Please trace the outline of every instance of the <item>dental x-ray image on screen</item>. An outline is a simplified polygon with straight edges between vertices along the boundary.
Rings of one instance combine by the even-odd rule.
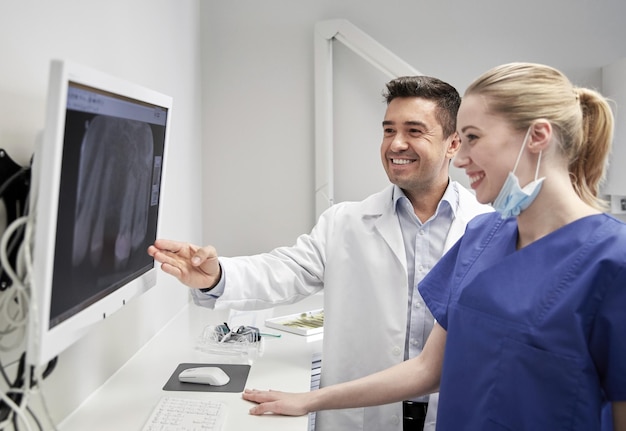
[[[114,269],[122,271],[126,268],[133,252],[145,244],[145,237],[148,226],[149,202],[151,179],[150,174],[153,162],[153,134],[148,124],[137,121],[105,116],[97,116],[85,123],[79,162],[78,186],[76,204],[72,261],[74,266],[81,266],[84,262],[95,268],[112,264]],[[119,200],[115,194],[121,193],[123,199]]]

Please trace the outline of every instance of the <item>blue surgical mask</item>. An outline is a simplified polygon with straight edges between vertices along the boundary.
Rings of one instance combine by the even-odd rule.
[[[519,163],[522,154],[531,131],[530,127],[527,132],[513,169],[509,174],[498,195],[492,205],[496,211],[500,213],[503,219],[517,216],[524,210],[534,201],[540,190],[545,177],[538,179],[538,175],[541,157],[541,152],[540,152],[537,164],[534,181],[521,188],[519,184],[519,180],[514,173]]]

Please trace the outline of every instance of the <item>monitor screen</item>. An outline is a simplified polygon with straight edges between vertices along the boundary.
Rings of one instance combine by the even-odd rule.
[[[29,362],[34,365],[43,365],[85,334],[93,324],[104,319],[134,297],[144,292],[156,283],[154,260],[145,252],[157,237],[165,155],[172,101],[169,97],[145,88],[79,65],[55,60],[51,65],[45,129],[33,159],[33,197],[34,231],[32,281],[33,300],[28,353]]]

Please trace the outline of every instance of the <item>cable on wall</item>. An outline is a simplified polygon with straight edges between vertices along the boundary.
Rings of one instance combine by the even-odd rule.
[[[16,365],[0,363],[0,375],[4,383],[0,392],[0,430],[11,429],[16,430],[33,430],[33,425],[38,430],[44,430],[40,420],[30,408],[28,402],[41,380],[52,372],[56,364],[56,360],[50,362],[41,374],[35,375],[36,369],[27,365],[26,351],[19,351],[25,344],[28,331],[33,292],[31,284],[33,235],[34,231],[34,207],[36,200],[31,188],[31,167],[20,167],[8,155],[5,150],[0,149],[0,200],[6,210],[7,224],[0,236],[0,352],[19,352],[16,374],[11,379],[6,367]],[[42,404],[47,413],[46,402],[42,398]]]

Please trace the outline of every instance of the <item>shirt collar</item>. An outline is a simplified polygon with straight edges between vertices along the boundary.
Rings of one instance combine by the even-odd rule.
[[[452,212],[454,218],[456,216],[459,204],[459,193],[456,182],[449,180],[448,185],[438,205],[435,215],[439,213],[443,205],[448,205]],[[408,200],[408,198],[400,187],[394,184],[392,197],[395,209],[398,211],[398,202],[402,199]]]

